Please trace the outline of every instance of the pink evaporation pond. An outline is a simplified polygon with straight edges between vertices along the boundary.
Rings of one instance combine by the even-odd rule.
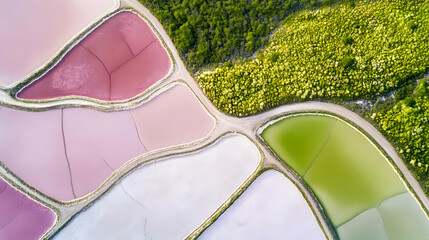
[[[11,186],[0,177],[0,239],[27,239],[25,240],[40,239],[48,229],[53,226],[56,220],[56,215],[52,210],[40,204],[29,198]]]
[[[38,100],[69,96],[83,96],[106,101],[122,100],[131,98],[143,92],[159,80],[167,76],[172,64],[169,55],[156,35],[145,21],[135,13],[125,11],[117,14],[98,27],[69,52],[58,64],[45,75],[28,86],[18,93],[19,98],[30,100]]]
[[[116,6],[117,0],[69,0],[65,1],[51,0],[39,0],[35,1],[21,0],[0,0],[0,86],[7,86],[18,82],[49,61],[72,37],[80,32],[93,22],[99,19]]]
[[[42,112],[29,112],[0,107],[0,160],[15,174],[31,186],[43,193],[60,201],[70,201],[87,195],[95,190],[125,163],[137,156],[158,149],[191,142],[203,138],[212,131],[215,121],[206,111],[192,92],[184,85],[178,84],[155,97],[143,105],[130,111],[102,112],[90,109],[76,108],[61,109]]]
[[[67,158],[70,165],[70,169],[73,186],[74,197],[80,197],[84,196],[98,188],[111,174],[125,163],[135,157],[145,153],[146,149],[142,144],[137,133],[133,119],[129,111],[125,111],[106,113],[88,109],[75,108],[63,109],[63,117],[64,135],[67,152]]]
[[[216,121],[203,109],[201,104],[191,91],[184,85],[178,84],[152,100],[140,107],[131,111],[136,123],[137,128],[141,139],[146,149],[149,151],[189,142],[202,138],[210,133],[214,127]]]

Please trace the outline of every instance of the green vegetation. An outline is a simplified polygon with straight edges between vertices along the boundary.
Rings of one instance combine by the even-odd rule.
[[[383,134],[395,145],[398,152],[409,165],[414,172],[415,177],[420,183],[426,194],[429,195],[429,79],[424,79],[415,84],[410,84],[399,89],[395,94],[395,102],[391,101],[375,106],[373,110],[367,113],[376,123]]]
[[[366,0],[348,4],[344,3],[311,11],[307,10],[290,16],[284,21],[282,28],[275,32],[268,46],[261,51],[256,59],[251,59],[231,66],[218,68],[198,75],[197,80],[205,93],[217,107],[227,113],[240,116],[252,114],[284,103],[308,100],[324,100],[341,101],[359,99],[372,99],[377,96],[386,94],[405,84],[408,80],[420,76],[429,69],[429,1],[372,1]]]
[[[280,25],[282,20],[292,12],[310,3],[311,6],[330,4],[333,0],[280,0],[276,1],[270,0],[229,0],[225,1],[219,0],[141,0],[139,1],[151,10],[164,26],[188,68],[195,72],[203,67],[251,56],[258,49],[266,43],[271,32]]]

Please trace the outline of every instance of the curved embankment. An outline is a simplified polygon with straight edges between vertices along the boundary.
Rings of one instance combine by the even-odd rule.
[[[205,137],[211,132],[215,124],[215,120],[210,116],[187,86],[180,84],[176,84],[169,88],[141,106],[128,111],[109,112],[105,113],[90,109],[77,108],[59,109],[42,112],[29,112],[0,107],[0,161],[15,174],[31,186],[43,193],[60,201],[69,201],[86,195],[97,189],[111,174],[125,163],[135,157],[153,150],[192,142]]]
[[[36,202],[23,194],[11,186],[0,177],[0,239],[39,239],[44,235],[46,231],[54,225],[56,221],[56,216],[54,212],[48,208]]]
[[[53,239],[184,239],[195,229],[208,219],[228,200],[259,167],[261,163],[261,156],[259,150],[249,139],[239,134],[230,134],[219,139],[216,143],[197,152],[167,159],[144,166],[128,175],[111,190],[86,210],[75,216],[59,233]]]
[[[62,49],[74,36],[78,34],[88,26],[119,6],[119,1],[115,0],[88,0],[83,2],[80,0],[59,1],[55,0],[40,0],[36,1],[18,0],[9,1],[0,1],[0,34],[1,38],[0,51],[0,87],[4,87],[12,85],[20,81],[37,69],[45,64],[57,55],[58,51]]]
[[[343,121],[328,115],[305,114],[303,115],[293,115],[280,120],[265,128],[261,135],[264,140],[278,156],[296,172],[308,185],[312,189],[338,233],[340,239],[425,239],[429,237],[429,221],[426,214],[390,163],[372,143],[360,132]]]
[[[167,76],[172,66],[172,62],[166,49],[146,21],[136,14],[128,11],[123,11],[112,17],[98,27],[68,52],[60,62],[44,75],[23,89],[17,94],[18,98],[29,100],[40,100],[71,96],[81,96],[108,101],[124,100],[137,96],[161,79]]]

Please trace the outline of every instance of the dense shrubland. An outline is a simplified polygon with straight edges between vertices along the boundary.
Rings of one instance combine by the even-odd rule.
[[[378,105],[375,105],[373,111],[368,114],[376,123],[383,134],[388,137],[390,141],[394,144],[398,152],[408,164],[427,195],[429,195],[429,103],[429,79],[424,79],[415,84],[411,84],[403,87],[395,93],[395,100]]]
[[[228,64],[197,76],[197,80],[205,93],[218,108],[230,114],[241,116],[256,113],[283,103],[310,100],[328,100],[341,101],[366,98],[370,99],[387,93],[401,86],[410,79],[417,77],[429,70],[429,1],[371,1],[367,0],[349,4],[344,3],[311,11],[307,10],[290,16],[285,20],[281,29],[275,32],[268,45],[259,53],[258,57],[236,64]]]
[[[334,0],[276,0],[210,0],[140,0],[140,2],[150,9],[164,26],[188,68],[192,71],[196,71],[203,67],[216,65],[232,59],[238,59],[251,56],[255,51],[267,42],[269,34],[280,25],[282,20],[292,12],[308,5],[315,7],[319,5],[330,4]]]

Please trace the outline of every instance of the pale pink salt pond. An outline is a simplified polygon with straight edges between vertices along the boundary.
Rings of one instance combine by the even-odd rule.
[[[48,229],[53,226],[56,220],[56,216],[53,211],[29,198],[8,184],[1,177],[0,179],[0,239],[24,239],[28,240],[39,239],[43,236]]]
[[[147,23],[138,15],[127,10],[114,16],[102,24],[86,37],[65,56],[53,69],[18,93],[19,98],[31,100],[38,100],[69,96],[83,96],[108,101],[122,100],[131,98],[143,92],[158,81],[166,77],[171,68],[171,60],[165,48]]]
[[[185,85],[177,84],[136,109],[124,111],[105,113],[90,109],[74,108],[54,110],[43,112],[28,112],[0,107],[0,160],[18,176],[28,184],[43,193],[60,201],[69,201],[86,195],[96,190],[111,174],[125,163],[133,158],[150,151],[166,147],[193,142],[206,136],[212,131],[215,121],[206,111],[192,92]]]
[[[82,197],[95,190],[111,175],[113,171],[119,168],[126,162],[137,156],[147,152],[140,141],[130,112],[126,111],[106,113],[93,110],[77,108],[70,109],[64,109],[64,133],[67,149],[67,154],[70,166],[74,190],[76,197]]]
[[[15,174],[30,185],[45,194],[63,201],[72,199],[73,195],[71,190],[70,179],[64,148],[61,123],[61,110],[55,110],[43,112],[28,112],[11,109],[0,106],[0,160]]]
[[[214,119],[206,112],[199,101],[185,85],[178,84],[137,109],[130,111],[134,117],[140,137],[145,147],[149,151],[179,144],[186,143],[202,138],[212,131],[215,123]]]
[[[0,0],[0,86],[7,86],[15,83],[21,80],[46,63],[75,35],[82,31],[93,22],[99,19],[107,13],[117,7],[117,0],[70,0],[66,1],[50,0],[26,1],[28,0]]]

